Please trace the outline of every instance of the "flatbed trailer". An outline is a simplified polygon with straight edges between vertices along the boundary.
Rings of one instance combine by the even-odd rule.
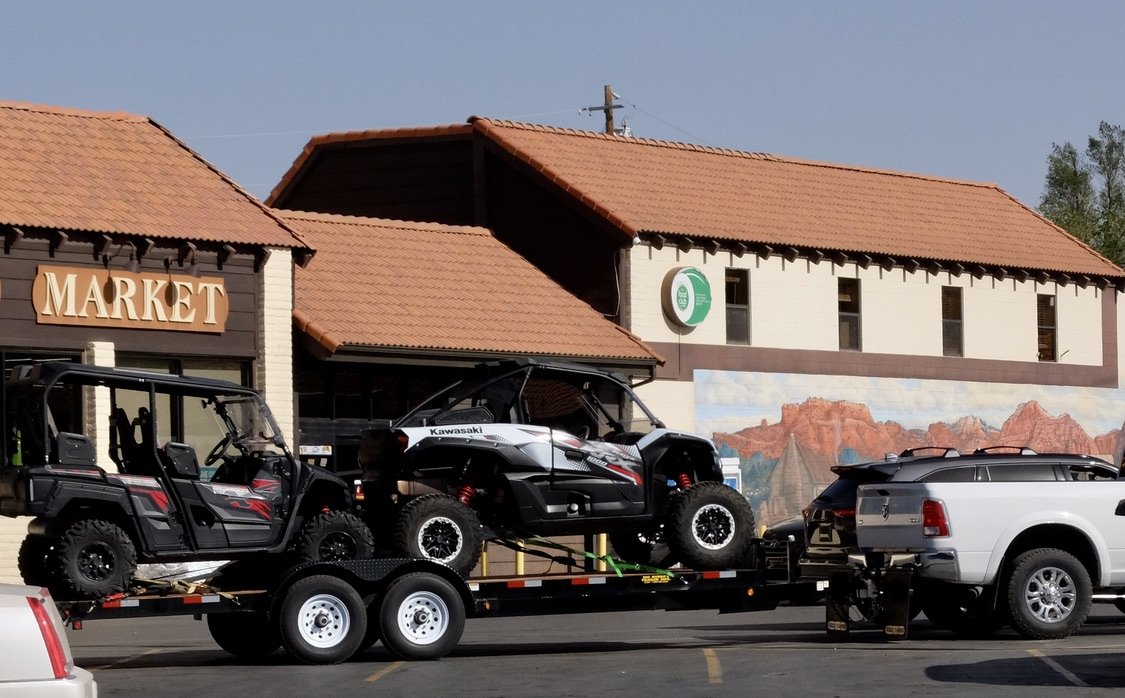
[[[721,613],[770,610],[786,599],[807,598],[814,586],[810,583],[767,580],[760,566],[715,571],[673,570],[594,571],[463,579],[442,564],[403,557],[335,562],[313,562],[285,568],[242,565],[205,586],[156,585],[94,601],[59,601],[65,620],[79,629],[85,621],[182,615],[205,619],[213,638],[224,649],[241,658],[262,657],[282,647],[302,662],[320,664],[341,662],[381,640],[392,655],[404,659],[437,659],[453,651],[460,639],[466,618],[661,609],[714,609]]]

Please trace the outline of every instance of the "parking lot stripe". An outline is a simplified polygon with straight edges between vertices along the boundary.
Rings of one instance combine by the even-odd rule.
[[[1083,687],[1090,687],[1083,680],[1053,659],[1043,654],[1040,650],[1034,649],[1027,650],[1029,654],[1039,659],[1048,666],[1076,686]]]
[[[400,668],[407,663],[404,661],[399,661],[391,664],[376,672],[364,680],[367,682],[375,682],[379,680]]]
[[[723,683],[721,665],[714,649],[708,648],[702,650],[707,666],[708,680],[710,684],[719,684]]]

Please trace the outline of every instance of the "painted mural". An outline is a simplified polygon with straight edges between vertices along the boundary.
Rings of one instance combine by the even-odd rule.
[[[1125,407],[1125,392],[1107,389],[791,374],[767,374],[701,370],[695,372],[696,427],[715,441],[723,458],[738,459],[744,493],[753,505],[760,524],[768,525],[795,515],[834,478],[831,466],[880,459],[889,453],[929,446],[952,447],[965,454],[977,448],[996,445],[1028,447],[1040,452],[1088,453],[1119,463]]]

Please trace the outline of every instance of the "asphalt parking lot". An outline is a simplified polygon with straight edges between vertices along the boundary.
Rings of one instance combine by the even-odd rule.
[[[823,632],[822,607],[785,607],[766,612],[720,615],[710,611],[612,613],[469,620],[460,645],[450,656],[435,662],[399,662],[377,646],[343,665],[301,666],[280,651],[262,663],[250,664],[227,655],[212,642],[203,623],[185,617],[88,622],[82,631],[68,631],[78,664],[93,671],[102,696],[227,696],[368,695],[503,696],[768,695],[897,697],[904,694],[1008,696],[1102,689],[1107,692],[1125,687],[1125,616],[1111,606],[1098,606],[1081,633],[1061,641],[1029,642],[1006,630],[987,640],[959,640],[930,626],[923,616],[911,626],[911,639],[889,643],[873,632],[856,632],[848,643],[830,643]]]

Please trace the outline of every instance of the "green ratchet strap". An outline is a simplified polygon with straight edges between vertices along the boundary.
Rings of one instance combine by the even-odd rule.
[[[591,552],[574,548],[543,538],[533,536],[522,540],[527,544],[545,548],[549,548],[569,553],[567,557],[553,555],[539,550],[532,549],[521,543],[511,540],[499,538],[489,538],[488,542],[495,543],[516,551],[541,557],[569,567],[577,566],[578,562],[569,557],[574,555],[603,562],[619,577],[623,576],[623,572],[632,571],[663,575],[673,580],[678,576],[672,570],[627,562],[615,558],[609,555],[597,555]]]

